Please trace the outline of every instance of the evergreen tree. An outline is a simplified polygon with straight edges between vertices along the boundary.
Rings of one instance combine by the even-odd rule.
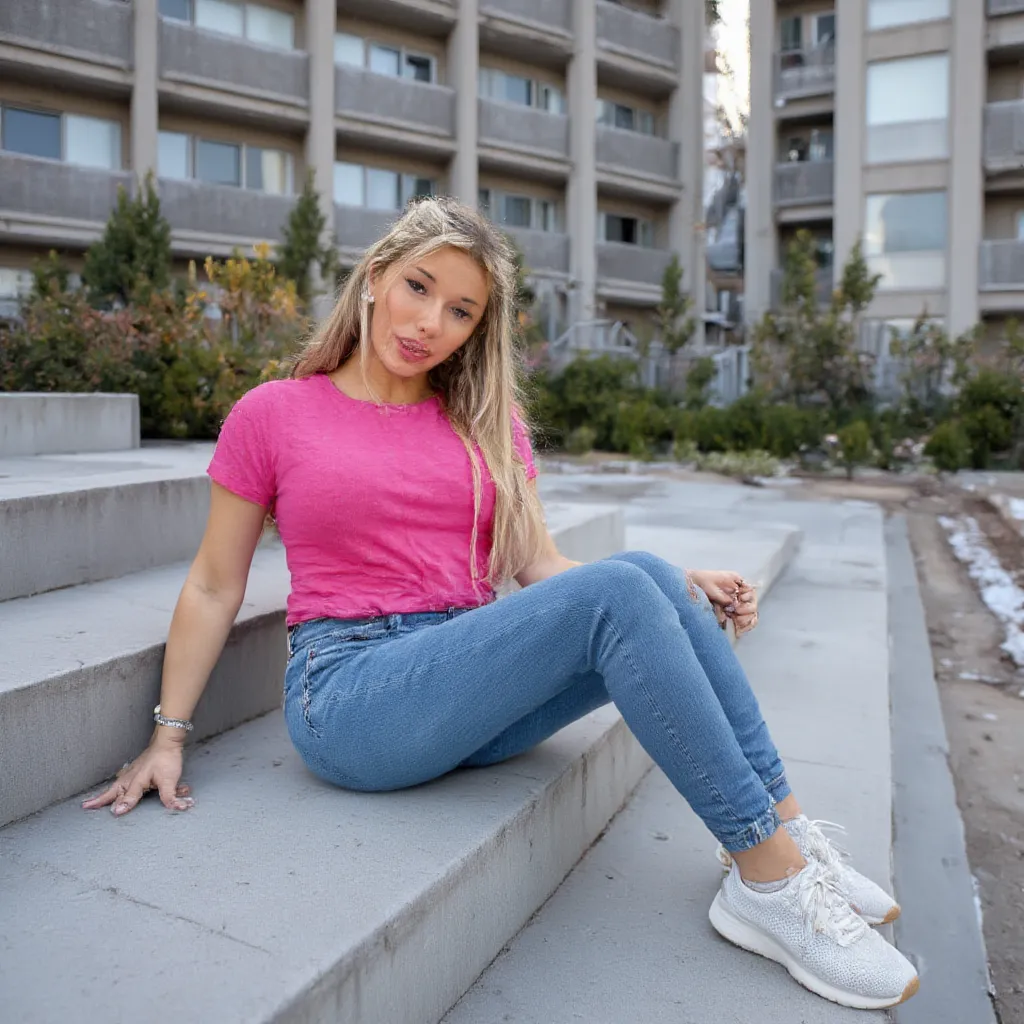
[[[280,274],[295,283],[296,291],[304,305],[308,307],[314,296],[313,265],[317,265],[322,280],[331,282],[332,289],[340,268],[336,247],[333,243],[325,245],[322,240],[328,222],[320,208],[314,181],[314,172],[310,170],[301,193],[291,212],[284,230],[284,240],[277,248],[277,269]]]
[[[171,265],[171,228],[161,212],[159,198],[151,172],[141,184],[134,198],[123,187],[119,189],[117,203],[109,218],[102,238],[87,250],[82,278],[91,303],[98,306],[114,304],[127,305],[134,297],[152,290],[162,291],[170,285]]]

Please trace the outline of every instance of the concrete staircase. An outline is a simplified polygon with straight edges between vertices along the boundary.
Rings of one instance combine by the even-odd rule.
[[[205,470],[212,446],[183,444],[103,452],[0,458],[0,883],[0,1018],[16,1021],[324,1021],[369,1024],[436,1024],[560,884],[649,771],[650,762],[612,708],[588,716],[526,756],[493,769],[459,773],[413,791],[383,795],[349,794],[313,779],[290,746],[279,709],[286,652],[283,615],[288,579],[281,546],[269,541],[258,550],[241,615],[195,717],[198,735],[185,768],[198,804],[188,814],[169,815],[152,796],[124,819],[79,809],[80,792],[98,785],[146,743],[158,694],[163,644],[173,605],[201,534],[208,498]],[[548,502],[549,523],[562,551],[581,560],[600,558],[628,545],[647,548],[674,560],[733,565],[768,590],[797,548],[801,531],[788,526],[720,531],[649,526],[626,534],[620,506]]]

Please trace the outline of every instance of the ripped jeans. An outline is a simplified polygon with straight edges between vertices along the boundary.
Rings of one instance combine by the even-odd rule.
[[[310,771],[341,787],[366,791],[392,790],[420,784],[459,768],[491,765],[520,754],[596,708],[613,701],[635,736],[724,847],[739,852],[767,839],[780,824],[775,805],[790,792],[780,760],[747,679],[704,594],[691,588],[683,571],[648,553],[633,552],[574,568],[480,608],[352,620],[321,619],[302,623],[290,630],[284,713],[292,740]]]

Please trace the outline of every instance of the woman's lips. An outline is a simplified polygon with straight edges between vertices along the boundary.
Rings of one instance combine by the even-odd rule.
[[[399,353],[403,359],[409,362],[420,362],[426,360],[430,355],[430,351],[420,343],[412,339],[401,337],[397,337],[397,346]]]

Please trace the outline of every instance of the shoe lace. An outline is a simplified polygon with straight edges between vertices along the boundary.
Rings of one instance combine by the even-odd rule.
[[[856,914],[838,888],[830,872],[821,864],[811,862],[799,877],[798,897],[805,922],[811,931],[828,936],[842,946],[851,946],[869,930],[865,922]]]
[[[833,843],[824,833],[825,828],[845,834],[847,830],[841,825],[823,820],[808,820],[805,826],[804,837],[805,852],[821,863],[834,870],[842,865],[843,860],[848,858],[849,854],[846,850]]]

